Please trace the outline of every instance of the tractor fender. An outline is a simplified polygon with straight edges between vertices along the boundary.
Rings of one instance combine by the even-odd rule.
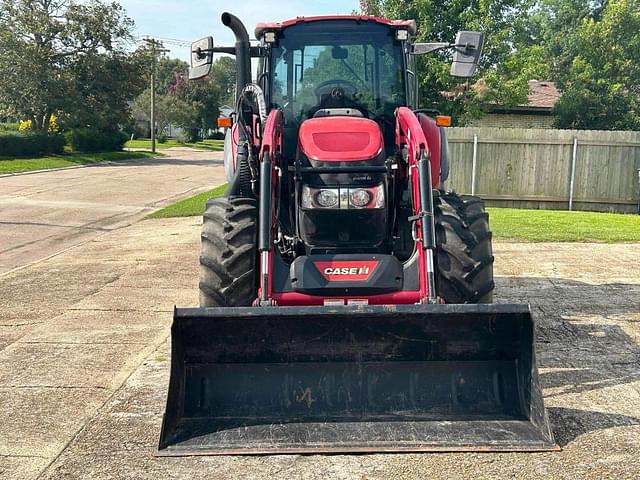
[[[439,178],[439,182],[443,181],[442,174],[443,173],[441,161],[442,157],[442,141],[440,128],[432,118],[423,113],[418,113],[417,116],[426,140],[430,154],[431,167],[434,180]]]
[[[440,164],[441,168],[440,175],[440,181],[444,182],[448,179],[450,170],[450,149],[445,127],[439,127],[440,131],[441,144],[440,151]]]

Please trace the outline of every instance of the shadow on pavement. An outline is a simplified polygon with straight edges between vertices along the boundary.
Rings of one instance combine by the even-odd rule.
[[[497,279],[496,301],[500,303],[530,303],[537,330],[538,365],[544,370],[540,373],[540,380],[545,392],[544,399],[561,398],[555,402],[561,404],[563,395],[578,395],[602,389],[628,384],[630,399],[637,400],[638,393],[631,384],[640,380],[640,347],[635,339],[640,332],[640,285],[616,283],[596,285],[559,278],[538,278],[502,277]],[[620,414],[556,407],[548,408],[556,439],[563,447],[582,434],[611,427],[640,425],[640,418]],[[603,400],[608,403],[603,409],[614,410],[624,404],[628,412],[625,396],[623,394]]]
[[[562,447],[566,446],[581,435],[595,431],[616,427],[640,425],[640,419],[633,417],[620,414],[611,414],[593,411],[556,407],[549,407],[547,409],[554,432],[556,442]]]

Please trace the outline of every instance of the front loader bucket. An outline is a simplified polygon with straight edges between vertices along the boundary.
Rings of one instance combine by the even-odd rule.
[[[170,384],[158,455],[176,455],[430,451],[540,451],[557,449],[545,411],[536,367],[533,320],[527,305],[404,305],[394,306],[287,307],[177,309],[174,314]]]

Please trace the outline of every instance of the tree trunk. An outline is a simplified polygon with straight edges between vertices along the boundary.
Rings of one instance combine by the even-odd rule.
[[[42,127],[43,132],[48,133],[49,131],[50,126],[51,122],[51,113],[47,112],[43,118]]]
[[[50,125],[51,119],[51,114],[48,112],[41,112],[33,115],[31,119],[32,123],[32,130],[39,132],[48,133]]]
[[[41,131],[42,129],[42,116],[36,114],[32,116],[31,121],[31,129],[35,131]]]

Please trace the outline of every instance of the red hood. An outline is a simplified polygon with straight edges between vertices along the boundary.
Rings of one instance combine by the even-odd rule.
[[[369,160],[379,155],[384,147],[384,142],[380,128],[377,123],[371,120],[357,117],[334,116],[309,119],[301,124],[299,132],[299,142],[301,150],[310,160],[319,161],[338,161],[343,162]]]

